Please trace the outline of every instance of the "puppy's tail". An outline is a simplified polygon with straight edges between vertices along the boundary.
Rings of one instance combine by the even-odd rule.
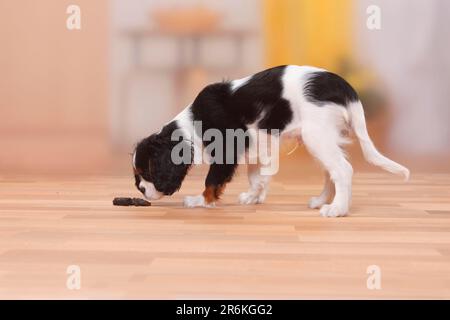
[[[380,167],[392,173],[403,175],[406,182],[409,178],[411,172],[405,167],[391,160],[384,156],[377,150],[369,136],[367,130],[363,107],[360,101],[356,101],[348,104],[348,108],[350,116],[351,125],[360,143],[365,159],[370,163]]]

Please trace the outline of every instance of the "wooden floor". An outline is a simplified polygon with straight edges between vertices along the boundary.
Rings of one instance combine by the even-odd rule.
[[[296,174],[294,170],[274,179],[266,205],[240,206],[236,204],[237,195],[248,187],[242,172],[229,186],[218,209],[183,209],[180,204],[183,196],[201,191],[203,183],[200,173],[193,173],[180,192],[147,208],[112,207],[111,201],[114,196],[137,196],[131,177],[54,178],[45,180],[31,177],[4,177],[0,179],[0,298],[301,298],[450,298],[450,174],[414,174],[411,183],[404,184],[399,178],[383,173],[355,172],[352,213],[346,218],[321,218],[317,210],[307,209],[308,198],[321,192],[320,171]],[[81,290],[69,290],[66,286],[68,265],[79,265],[81,272]],[[367,268],[372,265],[379,266],[381,273],[381,290],[367,289]]]

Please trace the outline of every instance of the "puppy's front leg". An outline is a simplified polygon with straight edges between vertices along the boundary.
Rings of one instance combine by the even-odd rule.
[[[209,171],[205,183],[205,189],[201,195],[195,196],[186,196],[184,199],[184,206],[189,208],[198,207],[204,207],[208,208],[215,207],[216,200],[219,200],[220,196],[223,192],[226,184],[231,180],[235,171],[237,164],[214,164],[216,163],[210,165]]]
[[[186,196],[183,203],[185,207],[191,208],[198,207],[203,207],[210,208],[215,207],[215,202],[207,203],[203,194],[202,195],[192,196]]]
[[[223,191],[223,187],[219,186],[214,186],[210,185],[212,186],[207,186],[201,195],[193,196],[186,196],[184,199],[184,206],[190,208],[196,207],[200,207],[213,208],[220,195]]]

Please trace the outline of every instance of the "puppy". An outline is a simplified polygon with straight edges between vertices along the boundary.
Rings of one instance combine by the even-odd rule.
[[[257,133],[248,135],[245,143],[239,147],[228,141],[208,154],[213,159],[214,152],[223,154],[229,161],[210,160],[209,171],[206,178],[204,191],[201,195],[186,197],[183,204],[188,207],[213,207],[232,178],[239,161],[256,143],[255,136],[262,132],[276,140],[285,134],[301,139],[308,150],[323,166],[325,173],[325,185],[320,195],[309,200],[309,208],[320,208],[321,216],[334,217],[347,215],[350,206],[353,169],[341,148],[348,140],[342,132],[353,130],[359,141],[366,160],[390,172],[409,178],[409,170],[379,153],[368,135],[363,107],[354,89],[341,77],[326,70],[308,66],[285,65],[272,68],[241,79],[208,85],[198,95],[193,102],[157,133],[153,134],[139,142],[133,154],[133,166],[136,186],[148,200],[156,200],[165,195],[171,195],[179,189],[193,161],[174,161],[174,149],[178,148],[182,157],[202,154],[214,142],[204,136],[209,129],[224,135],[230,130],[245,132],[251,129]],[[262,174],[267,159],[262,159],[262,152],[270,161],[275,155],[258,150],[257,161],[247,165],[250,188],[238,198],[241,204],[264,203],[271,174]],[[200,123],[201,127],[197,128],[194,123]]]

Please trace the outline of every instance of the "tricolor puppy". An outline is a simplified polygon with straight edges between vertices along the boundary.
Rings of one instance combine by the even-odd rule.
[[[202,90],[191,104],[157,133],[153,134],[139,142],[133,156],[133,163],[136,187],[150,200],[158,199],[165,195],[170,195],[179,189],[192,163],[174,163],[172,150],[176,145],[185,144],[185,152],[195,154],[212,143],[211,139],[204,139],[203,134],[207,129],[215,129],[224,134],[227,129],[263,131],[277,139],[284,134],[293,135],[302,140],[309,152],[320,161],[325,171],[325,185],[320,195],[311,199],[308,205],[312,208],[319,208],[322,216],[332,217],[343,216],[348,213],[351,200],[352,174],[352,167],[341,148],[348,140],[343,133],[352,129],[360,143],[364,155],[367,161],[393,173],[409,178],[409,170],[379,153],[372,142],[367,132],[363,107],[356,92],[344,79],[333,73],[315,67],[288,65],[271,68],[242,79],[208,85]],[[205,190],[201,195],[185,198],[184,204],[188,207],[213,207],[226,186],[232,178],[238,164],[237,160],[256,143],[251,139],[242,149],[233,144],[224,143],[223,154],[233,153],[231,162],[211,161],[205,184]],[[262,161],[248,165],[249,192],[241,193],[239,200],[241,204],[251,204],[262,203],[265,199],[270,177],[261,173]],[[202,122],[201,130],[196,130],[193,126],[194,121]],[[174,131],[182,132],[181,138],[173,139]]]

